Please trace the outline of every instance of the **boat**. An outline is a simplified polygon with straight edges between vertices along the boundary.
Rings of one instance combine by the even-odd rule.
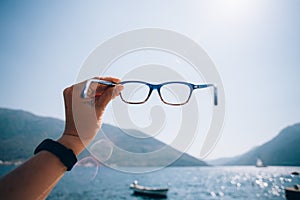
[[[299,175],[299,172],[295,171],[291,173],[291,174],[295,176]]]
[[[257,158],[256,165],[256,167],[266,167],[266,166],[260,158]]]
[[[289,187],[285,188],[285,195],[287,200],[299,200],[300,198],[300,185],[294,185],[294,187]]]
[[[167,193],[169,189],[167,188],[161,188],[147,187],[139,185],[137,180],[135,180],[130,186],[130,190],[131,188],[134,192],[134,194],[141,195],[143,195],[155,197],[167,197]]]

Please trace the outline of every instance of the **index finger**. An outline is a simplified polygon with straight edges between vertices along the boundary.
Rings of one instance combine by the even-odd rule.
[[[120,79],[113,77],[100,77],[99,80],[102,80],[111,82],[115,83],[119,83],[122,81]]]

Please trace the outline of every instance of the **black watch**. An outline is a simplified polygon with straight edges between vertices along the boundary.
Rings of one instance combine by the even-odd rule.
[[[62,163],[67,167],[67,171],[70,171],[75,164],[76,164],[77,160],[76,156],[72,150],[67,148],[63,145],[58,142],[54,141],[50,139],[45,139],[43,142],[38,145],[34,152],[34,154],[36,154],[41,151],[44,150],[50,152],[59,158]]]

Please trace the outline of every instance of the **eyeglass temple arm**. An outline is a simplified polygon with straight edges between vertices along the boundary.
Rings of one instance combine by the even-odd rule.
[[[214,105],[217,106],[218,104],[218,94],[217,87],[213,84],[202,84],[200,85],[194,85],[194,89],[201,89],[211,87],[213,87],[214,91]]]
[[[116,83],[103,80],[95,79],[90,79],[85,83],[81,96],[83,98],[87,98],[88,89],[89,89],[91,83],[94,82],[100,84],[106,85],[110,87],[113,87],[118,84]]]

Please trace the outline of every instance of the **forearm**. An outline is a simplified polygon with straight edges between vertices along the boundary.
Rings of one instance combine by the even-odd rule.
[[[66,171],[66,166],[53,154],[47,151],[41,151],[23,164],[1,179],[0,184],[0,193],[2,198],[7,199],[45,199],[50,192],[56,184],[62,177]],[[84,148],[80,141],[72,136],[64,136],[57,141],[59,142],[68,148],[72,149],[77,156]]]
[[[41,199],[41,195],[47,191],[52,184],[56,182],[62,177],[66,170],[66,168],[56,156],[51,153],[46,151],[42,151],[27,161],[10,173],[1,179],[0,184],[0,190],[1,196],[5,199]]]
[[[43,199],[43,200],[47,198],[53,189],[60,180],[61,179],[57,179],[57,181],[56,181],[50,186],[49,187],[45,192],[42,192],[44,193],[39,196],[41,197],[37,199]]]

